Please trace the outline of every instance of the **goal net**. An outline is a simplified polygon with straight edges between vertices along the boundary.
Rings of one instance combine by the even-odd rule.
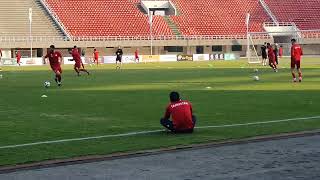
[[[258,44],[254,42],[254,40],[250,34],[248,36],[247,54],[248,60],[249,65],[250,64],[255,64],[253,63],[257,64],[262,62],[262,60],[258,53],[258,46],[257,46]]]

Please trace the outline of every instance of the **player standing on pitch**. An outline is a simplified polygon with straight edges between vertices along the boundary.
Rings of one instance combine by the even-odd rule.
[[[139,63],[139,54],[138,49],[136,49],[135,54],[135,62],[138,63]]]
[[[115,54],[116,54],[116,69],[120,69],[122,66],[122,58],[123,52],[121,48],[119,47]],[[119,62],[120,65],[118,65]]]
[[[94,64],[95,62],[98,67],[98,65],[99,61],[98,63],[99,59],[99,53],[95,48],[93,54]]]
[[[265,66],[266,66],[267,62],[267,50],[266,43],[265,41],[264,45],[261,46],[261,50],[262,60],[262,65]]]
[[[291,41],[292,45],[291,50],[291,71],[293,78],[293,82],[295,82],[297,81],[295,73],[295,67],[296,67],[298,72],[299,78],[299,82],[302,82],[302,72],[300,67],[301,63],[301,57],[303,54],[303,52],[301,47],[298,43],[297,45],[296,39],[292,39]]]
[[[55,74],[55,79],[54,79],[58,85],[59,86],[63,85],[62,84],[62,76],[61,78],[62,71],[61,67],[62,57],[61,53],[57,51],[55,51],[55,46],[53,45],[51,45],[49,51],[45,57],[44,55],[44,61],[45,63],[45,59],[48,58],[50,63],[50,66],[52,70]]]
[[[77,73],[78,76],[80,76],[80,71],[85,72],[89,75],[90,73],[85,69],[83,64],[81,58],[80,54],[77,48],[77,46],[73,46],[75,47],[70,51],[71,56],[72,54],[73,59],[75,62],[74,69]]]
[[[278,46],[277,42],[274,46],[274,50],[276,65],[278,65],[279,64],[278,59]]]
[[[20,66],[21,56],[20,50],[17,50],[16,53],[16,61],[19,66]]]
[[[1,65],[2,57],[2,51],[0,47],[0,63]]]
[[[269,65],[272,69],[273,67],[274,72],[278,72],[275,59],[275,54],[273,49],[270,43],[267,43],[268,56],[269,60]]]
[[[283,54],[283,46],[281,45],[279,49],[279,58],[282,58]]]

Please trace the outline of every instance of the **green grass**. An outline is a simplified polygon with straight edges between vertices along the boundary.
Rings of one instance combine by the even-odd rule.
[[[137,131],[161,129],[159,121],[168,102],[168,95],[170,91],[175,90],[180,92],[183,99],[189,99],[193,104],[195,113],[198,117],[198,126],[229,124],[274,120],[299,117],[319,116],[320,102],[320,69],[319,58],[305,58],[302,65],[304,76],[304,83],[292,83],[288,60],[282,60],[280,72],[274,73],[270,68],[254,65],[248,65],[245,61],[189,62],[138,64],[124,65],[123,71],[116,71],[113,65],[103,65],[99,67],[88,67],[93,75],[76,77],[71,66],[65,66],[63,76],[63,87],[58,88],[52,80],[53,75],[48,66],[38,67],[3,67],[3,77],[0,81],[0,146],[61,139],[124,133]],[[152,134],[118,138],[111,138],[46,145],[8,149],[0,149],[0,166],[5,165],[64,158],[86,155],[114,153],[198,143],[216,140],[237,139],[254,136],[316,129],[320,128],[320,118],[315,120],[288,122],[240,127],[196,130],[194,134],[182,135],[174,135],[160,132]],[[253,81],[253,68],[259,68],[260,81]],[[48,89],[43,88],[44,80],[51,80],[52,86]],[[45,93],[49,98],[40,98]],[[207,90],[208,85],[213,88]]]

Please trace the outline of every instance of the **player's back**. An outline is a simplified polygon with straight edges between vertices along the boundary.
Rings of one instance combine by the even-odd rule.
[[[100,52],[96,51],[94,53],[94,58],[97,59],[99,58],[99,53]]]
[[[168,108],[170,108],[172,118],[174,125],[176,129],[192,129],[194,125],[193,126],[192,115],[192,107],[190,102],[181,100],[181,101],[170,103]]]
[[[264,46],[261,46],[261,52],[262,54],[266,54],[266,46],[262,45]]]
[[[79,51],[77,49],[73,49],[72,52],[72,56],[73,58],[76,62],[80,62],[81,61],[81,57]]]

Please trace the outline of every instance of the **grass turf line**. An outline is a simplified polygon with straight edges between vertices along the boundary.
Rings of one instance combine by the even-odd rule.
[[[280,67],[287,67],[274,74],[270,68],[253,65],[249,65],[244,61],[228,62],[224,61],[214,62],[189,62],[137,64],[124,65],[123,71],[116,71],[114,65],[102,65],[98,67],[87,67],[93,75],[76,77],[71,66],[64,66],[63,87],[59,88],[55,86],[48,66],[38,67],[3,67],[3,77],[0,81],[0,133],[0,146],[30,142],[42,141],[111,134],[125,133],[135,131],[160,129],[159,120],[168,101],[168,93],[173,90],[179,91],[184,99],[188,99],[193,103],[195,112],[199,120],[199,126],[256,122],[260,120],[271,120],[318,115],[319,99],[319,66],[317,59],[305,58],[302,65],[304,76],[304,83],[291,83],[288,60],[282,60]],[[320,128],[320,122],[316,121],[284,123],[269,125],[214,130],[206,129],[198,130],[192,135],[179,135],[175,136],[162,133],[104,140],[96,140],[88,142],[78,142],[22,148],[13,150],[0,150],[0,165],[20,163],[78,156],[92,154],[103,154],[203,142],[211,140],[236,139],[253,136],[260,135],[316,129]],[[259,68],[260,81],[253,81],[253,68]],[[48,90],[44,88],[42,83],[46,80],[50,80],[52,85]],[[41,94],[46,94],[49,98],[41,98]],[[208,85],[213,88],[207,90]]]

